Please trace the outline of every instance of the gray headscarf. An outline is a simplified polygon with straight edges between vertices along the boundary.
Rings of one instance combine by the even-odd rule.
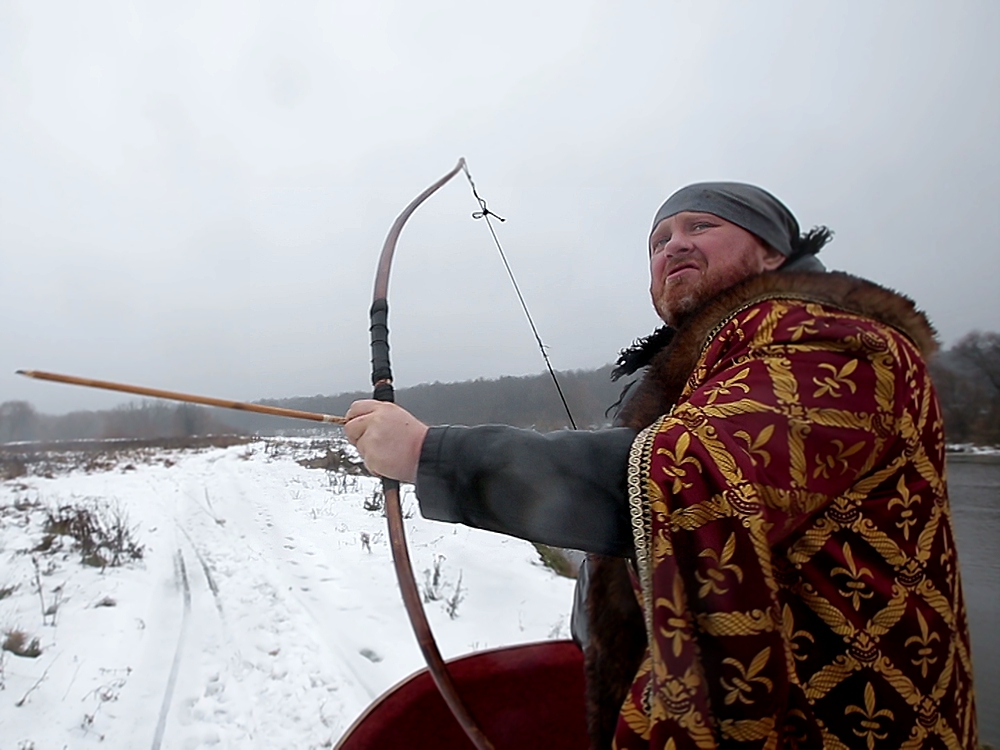
[[[814,256],[832,238],[832,232],[824,227],[818,227],[801,236],[798,222],[788,208],[772,194],[754,185],[731,182],[704,182],[687,186],[677,191],[660,207],[653,221],[653,229],[663,220],[684,211],[711,213],[752,233],[788,259],[781,267],[781,271],[826,271],[825,266]]]

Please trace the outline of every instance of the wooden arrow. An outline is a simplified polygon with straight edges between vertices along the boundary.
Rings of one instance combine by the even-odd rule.
[[[133,394],[138,395],[223,408],[302,420],[343,425],[347,421],[344,417],[318,413],[201,396],[119,383],[58,374],[34,370],[17,370],[16,374],[36,379]]]

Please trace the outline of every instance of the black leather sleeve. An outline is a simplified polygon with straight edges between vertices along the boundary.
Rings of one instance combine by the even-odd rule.
[[[431,427],[423,445],[415,488],[422,514],[429,519],[460,523],[546,544],[608,555],[625,556],[633,553],[633,540],[627,500],[626,477],[628,456],[636,432],[624,427],[594,431],[562,431],[543,434],[534,431],[503,426],[457,427]]]

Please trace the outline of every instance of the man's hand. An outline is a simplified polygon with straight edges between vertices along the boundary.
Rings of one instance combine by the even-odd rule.
[[[415,482],[421,449],[428,427],[396,404],[371,400],[361,400],[353,403],[345,415],[348,420],[343,429],[349,441],[357,448],[368,470],[380,476],[406,482]]]

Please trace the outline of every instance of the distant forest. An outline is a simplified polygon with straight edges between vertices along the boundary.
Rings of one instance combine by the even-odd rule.
[[[246,413],[148,400],[104,411],[83,411],[60,415],[39,414],[28,402],[11,401],[0,404],[0,442],[128,438],[170,438],[212,434],[314,434],[339,428]],[[484,379],[455,383],[434,383],[399,389],[397,401],[426,423],[472,425],[498,423],[549,431],[570,426],[548,373],[533,376]],[[939,354],[929,363],[945,416],[948,442],[1000,446],[1000,334],[974,332]],[[610,364],[596,370],[559,372],[559,381],[579,428],[591,428],[605,425],[627,379],[612,384]],[[368,391],[261,401],[267,404],[330,414],[343,414],[353,400],[370,397]]]
[[[338,431],[338,427],[276,417],[162,401],[139,401],[108,410],[72,412],[64,415],[42,415],[25,401],[11,401],[0,404],[0,442],[130,438],[169,438],[226,433],[272,435],[314,434],[321,431]],[[500,423],[548,431],[570,426],[549,374],[461,382],[424,384],[397,390],[396,401],[427,423],[470,425]],[[604,412],[616,402],[625,381],[610,382],[610,364],[597,370],[557,372],[560,385],[579,428],[600,427],[610,422]],[[320,413],[343,415],[354,400],[371,397],[371,391],[264,400],[258,403]]]

